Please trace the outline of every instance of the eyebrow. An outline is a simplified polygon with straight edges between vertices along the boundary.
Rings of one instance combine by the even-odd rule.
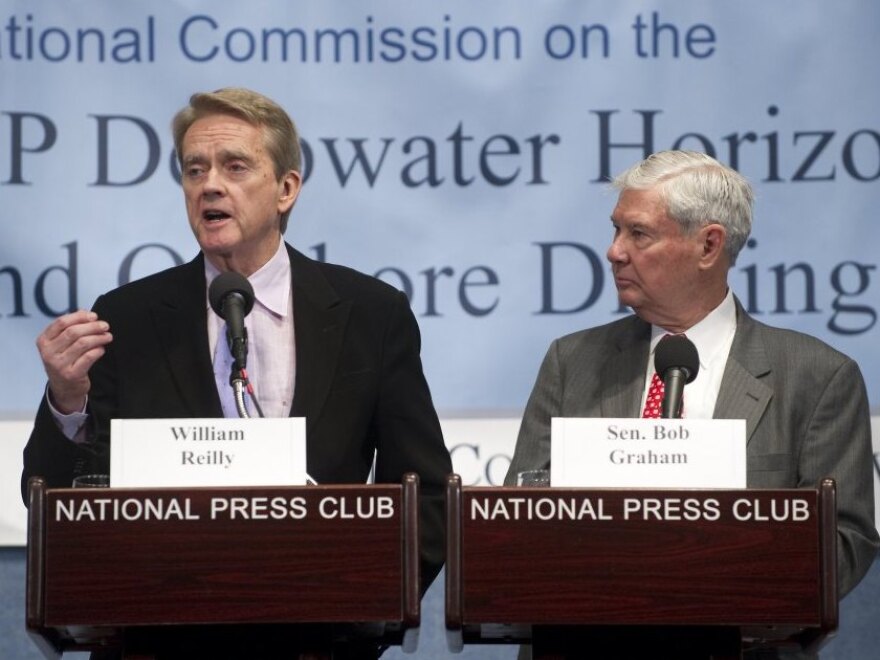
[[[245,152],[240,150],[230,150],[224,149],[219,152],[220,159],[224,162],[231,160],[242,160],[247,162],[251,162],[254,160],[252,156]]]
[[[206,158],[200,154],[191,154],[185,156],[182,161],[184,165],[188,165],[199,162],[202,162],[206,160]]]
[[[243,151],[237,150],[220,150],[219,155],[221,162],[227,162],[231,160],[241,160],[250,163],[254,161],[253,157]],[[183,160],[184,165],[207,162],[210,158],[199,152],[187,155]]]

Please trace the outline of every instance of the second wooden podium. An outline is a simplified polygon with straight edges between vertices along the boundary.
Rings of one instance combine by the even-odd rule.
[[[464,488],[454,474],[447,485],[448,541],[446,579],[446,626],[451,649],[456,650],[466,643],[532,643],[535,658],[738,658],[746,651],[765,647],[814,648],[836,630],[838,617],[836,573],[836,507],[834,482],[826,479],[817,489],[765,490],[603,490],[542,488]]]

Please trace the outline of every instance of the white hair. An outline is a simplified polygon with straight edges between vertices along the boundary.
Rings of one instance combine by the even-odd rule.
[[[679,224],[687,235],[710,222],[724,226],[727,235],[725,249],[733,266],[751,231],[754,194],[749,182],[741,174],[703,153],[690,151],[664,151],[655,153],[615,177],[611,185],[619,191],[656,189],[665,203],[668,216]]]

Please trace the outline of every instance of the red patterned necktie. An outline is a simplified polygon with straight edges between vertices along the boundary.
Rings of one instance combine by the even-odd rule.
[[[664,384],[661,378],[655,371],[652,378],[642,416],[642,418],[661,418],[661,408],[665,390]]]

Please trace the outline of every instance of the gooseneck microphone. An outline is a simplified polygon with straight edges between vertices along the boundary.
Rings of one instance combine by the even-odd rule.
[[[245,400],[245,390],[247,390],[259,416],[263,418],[263,413],[248,381],[246,366],[248,348],[247,343],[247,331],[243,321],[253,307],[255,298],[252,286],[244,276],[235,272],[223,272],[210,283],[208,294],[210,305],[215,312],[226,321],[227,330],[226,335],[231,355],[233,359],[230,371],[230,385],[233,389],[235,405],[239,416],[243,418],[250,417]]]
[[[254,293],[251,284],[245,277],[238,273],[229,271],[222,273],[213,280],[209,287],[208,295],[210,304],[215,313],[225,320],[227,325],[227,340],[233,358],[239,370],[246,368],[247,350],[247,333],[244,324],[244,319],[254,306]]]
[[[664,397],[662,402],[661,413],[661,418],[680,418],[682,413],[683,391],[685,384],[692,382],[697,376],[699,369],[699,359],[697,350],[694,344],[683,335],[668,335],[661,339],[656,348],[654,362],[655,370],[660,376],[664,384]]]

